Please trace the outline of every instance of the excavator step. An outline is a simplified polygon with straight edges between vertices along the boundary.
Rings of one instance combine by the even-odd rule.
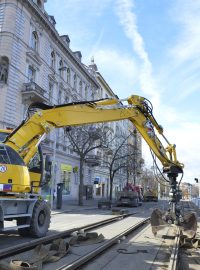
[[[2,232],[14,230],[18,230],[17,229],[30,227],[30,225],[18,225],[20,226],[16,226],[8,227],[0,229],[1,233]]]
[[[23,217],[31,217],[31,214],[19,214],[13,215],[15,214],[11,215],[4,215],[4,219],[9,219]]]

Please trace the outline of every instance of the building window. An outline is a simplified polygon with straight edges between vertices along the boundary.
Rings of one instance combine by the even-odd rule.
[[[53,50],[51,53],[51,66],[54,70],[55,68],[55,53]]]
[[[7,83],[8,75],[8,71],[9,61],[7,57],[1,57],[0,60],[0,83]]]
[[[66,94],[64,102],[67,103],[69,103],[69,98]]]
[[[59,74],[62,78],[63,76],[63,62],[61,59],[59,62]]]
[[[79,93],[82,97],[82,81],[80,81],[79,84]]]
[[[62,91],[63,90],[59,89],[58,96],[58,104],[61,104],[62,98]]]
[[[37,4],[41,9],[42,5],[40,0],[37,0]]]
[[[61,170],[61,181],[63,184],[63,193],[64,195],[68,195],[70,194],[71,186],[71,172],[67,171],[65,171]]]
[[[31,82],[35,82],[36,74],[36,70],[31,66],[29,66],[28,69],[28,81]]]
[[[52,104],[53,100],[53,83],[51,82],[49,82],[49,100]]]
[[[70,71],[70,68],[67,68],[67,83],[71,84],[70,83],[71,77]]]
[[[77,83],[77,77],[75,73],[74,75],[74,89],[76,89]]]
[[[36,51],[38,50],[38,36],[36,31],[33,31],[31,37],[31,48]]]
[[[85,87],[85,99],[87,99],[88,93],[88,89],[86,85]]]

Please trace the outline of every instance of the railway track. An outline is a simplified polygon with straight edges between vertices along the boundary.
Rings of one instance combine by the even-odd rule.
[[[177,230],[175,233],[174,229],[166,229],[165,237],[152,238],[150,232],[151,228],[149,224],[148,225],[149,218],[138,219],[135,223],[130,226],[130,223],[133,223],[133,217],[126,217],[131,220],[128,222],[125,218],[111,221],[107,224],[100,222],[90,225],[86,230],[94,231],[94,229],[108,231],[107,227],[114,228],[118,224],[121,229],[116,233],[115,233],[108,239],[105,232],[105,241],[90,245],[88,250],[87,244],[73,246],[71,252],[59,261],[55,263],[44,264],[42,269],[47,270],[53,269],[60,270],[66,270],[85,269],[89,270],[94,269],[115,269],[112,263],[117,264],[120,260],[123,266],[123,259],[118,257],[125,257],[129,256],[131,267],[128,266],[124,269],[133,269],[133,259],[130,255],[134,256],[134,264],[136,264],[135,269],[159,269],[154,266],[163,264],[161,269],[172,270],[177,269],[178,259],[178,251],[179,235]],[[110,266],[106,263],[104,268],[98,261],[101,260],[106,261],[100,257],[108,256],[110,261],[110,255],[106,255],[113,252],[117,254],[116,262],[113,261]],[[24,258],[18,250],[15,254],[12,252],[8,254],[13,257],[5,257],[9,260],[19,260],[28,257],[28,253]],[[170,249],[170,253],[163,259],[163,252],[166,252],[166,247]],[[50,239],[43,239],[43,244],[50,244]],[[152,255],[148,250],[154,247],[155,249]],[[147,239],[151,239],[151,245],[145,243]],[[142,266],[145,260],[150,262],[144,267]],[[30,245],[26,248],[26,252],[30,252]],[[125,229],[123,228],[126,223],[128,223]],[[121,267],[116,269],[122,269]]]
[[[129,270],[136,269],[141,270],[145,269],[150,270],[159,269],[174,270],[181,269],[179,265],[180,260],[179,251],[180,232],[178,227],[174,226],[166,227],[163,232],[154,237],[151,231],[151,227],[149,224],[149,218],[142,218],[136,215],[130,214],[125,214],[113,217],[103,221],[90,224],[86,226],[77,227],[58,234],[31,241],[31,242],[6,249],[0,251],[0,266],[2,261],[20,260],[28,262],[32,255],[35,247],[39,245],[50,246],[55,239],[61,238],[68,242],[73,232],[78,232],[82,231],[103,234],[104,241],[89,243],[85,242],[70,246],[68,253],[57,262],[43,264],[43,268],[36,268],[34,269],[53,270],[72,270],[76,269],[85,270],[111,270],[124,269]],[[184,208],[193,210],[192,204],[185,203]],[[9,268],[0,268],[8,270]]]
[[[108,249],[114,245],[118,243],[119,240],[131,233],[149,221],[149,218],[147,218],[141,220],[132,226],[118,234],[110,239],[106,241],[95,249],[88,253],[82,256],[78,259],[74,261],[69,264],[68,263],[58,268],[57,270],[71,270],[80,269],[80,267],[84,265],[87,262],[89,262],[98,256],[103,252],[104,252]]]
[[[124,214],[116,216],[112,218],[105,219],[105,220],[93,223],[83,226],[78,227],[60,232],[52,235],[37,239],[32,240],[27,243],[24,243],[0,250],[0,260],[5,258],[8,257],[16,255],[34,248],[39,245],[45,244],[45,245],[50,243],[55,240],[61,238],[65,238],[70,236],[73,232],[77,232],[83,230],[88,231],[96,228],[103,225],[112,223],[133,215],[132,213],[130,214]]]
[[[177,227],[166,228],[164,235],[157,238],[151,238],[151,228],[148,224],[148,218],[131,227],[127,230],[125,230],[100,246],[75,260],[60,267],[56,270],[73,270],[77,269],[86,270],[93,270],[91,269],[99,270],[106,269],[104,270],[123,269],[130,270],[134,269],[147,270],[157,269],[176,270],[178,265],[178,261],[179,239],[180,235]],[[146,244],[147,240],[145,239],[151,239],[151,243],[153,246]],[[124,235],[128,239],[118,242],[120,239],[124,239]]]
[[[1,268],[1,265],[9,265],[9,262],[15,261],[19,262],[20,260],[24,262],[27,261],[27,267],[28,265],[28,261],[32,258],[32,254],[35,247],[38,247],[38,245],[43,245],[47,246],[51,244],[53,240],[60,238],[64,238],[67,242],[67,237],[71,236],[73,232],[82,230],[89,231],[94,231],[94,229],[98,230],[106,227],[115,225],[117,227],[120,222],[126,223],[126,219],[131,218],[131,223],[133,220],[132,214],[125,214],[111,218],[102,222],[98,222],[91,224],[87,226],[76,228],[49,237],[45,237],[41,239],[31,241],[25,245],[20,245],[10,248],[1,251],[0,256],[0,269],[8,269],[10,268]],[[94,249],[94,245],[90,246],[92,250],[88,253],[83,255],[77,260],[77,256],[73,262],[69,269],[78,269],[83,264],[116,243],[119,239],[126,235],[148,221],[149,219],[140,218],[136,218],[136,222],[131,226],[126,226],[127,228],[120,233],[116,234],[109,239],[105,239],[100,245]],[[62,267],[69,267],[66,263],[62,262],[59,266],[51,264],[44,265],[44,269],[50,267],[49,269],[66,269]],[[67,259],[69,255],[65,257]],[[25,261],[24,258],[28,258]]]

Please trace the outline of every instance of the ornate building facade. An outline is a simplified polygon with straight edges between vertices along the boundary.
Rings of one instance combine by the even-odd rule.
[[[80,51],[73,51],[70,47],[70,39],[67,34],[60,36],[55,27],[56,23],[54,17],[47,14],[44,7],[45,0],[0,0],[0,88],[1,92],[0,107],[0,128],[14,128],[19,125],[26,115],[28,106],[34,102],[43,102],[49,104],[59,104],[82,100],[91,100],[99,98],[115,96],[109,87],[102,87],[101,84],[106,84],[102,76],[96,71],[91,73],[91,67],[85,66],[82,62],[82,56]],[[76,198],[78,193],[77,169],[75,170],[79,165],[79,158],[66,144],[64,133],[62,129],[60,129],[47,136],[42,145],[44,155],[51,155],[55,154],[56,165],[55,170],[56,183],[64,182],[64,194],[70,198]],[[102,181],[105,185],[104,190],[99,193],[94,192],[94,196],[106,196],[107,177],[106,173],[90,167],[86,165],[85,173],[87,179],[90,179],[90,183],[101,174],[103,174]]]

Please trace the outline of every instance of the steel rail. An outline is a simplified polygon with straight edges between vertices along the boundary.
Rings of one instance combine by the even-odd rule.
[[[87,262],[88,262],[93,259],[98,255],[118,242],[116,241],[120,239],[124,236],[129,234],[146,223],[151,219],[149,218],[147,218],[140,221],[124,231],[116,236],[107,241],[99,247],[87,254],[82,256],[82,257],[69,264],[64,265],[57,269],[58,270],[73,270],[78,269]]]
[[[87,211],[99,210],[98,207],[94,207],[96,208],[88,208],[80,209],[80,210],[78,209],[65,210],[58,212],[55,211],[51,213],[51,216],[59,215],[65,213],[70,213],[79,212],[77,213],[82,212],[82,210]],[[104,210],[103,208],[102,210]]]
[[[26,251],[30,250],[41,244],[48,244],[55,240],[59,238],[64,238],[68,237],[74,232],[79,231],[83,229],[86,231],[117,221],[130,216],[134,215],[136,213],[132,213],[130,214],[124,214],[116,216],[112,218],[106,219],[102,221],[97,222],[67,230],[62,232],[58,233],[48,236],[43,237],[39,239],[34,239],[27,243],[23,243],[15,246],[3,249],[0,249],[0,259],[1,259],[15,255],[19,254]]]
[[[179,248],[180,234],[180,230],[177,226],[177,230],[176,235],[172,249],[172,250],[169,263],[168,268],[168,270],[176,270],[178,266],[178,258]]]

